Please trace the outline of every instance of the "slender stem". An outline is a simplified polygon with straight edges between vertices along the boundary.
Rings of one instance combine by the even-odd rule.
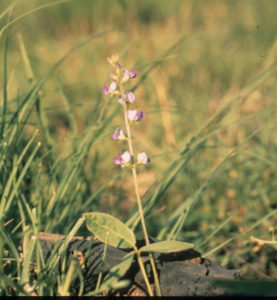
[[[142,203],[139,192],[138,187],[137,174],[136,170],[136,166],[134,166],[133,168],[132,166],[132,170],[134,181],[135,191],[137,199],[137,203],[139,211],[142,227],[146,244],[146,245],[150,244],[144,217]],[[157,295],[160,296],[162,295],[161,292],[158,276],[156,266],[152,253],[149,253],[149,255],[150,261],[154,276],[155,283],[157,290]]]
[[[142,216],[144,217],[141,217],[141,223],[144,235],[145,240],[147,245],[150,244],[150,243],[146,226],[144,216],[142,204],[141,198],[139,193],[138,186],[137,176],[136,167],[137,166],[133,165],[132,170],[133,177],[134,179],[135,193],[136,195],[138,208],[140,216]]]
[[[124,113],[125,125],[128,139],[128,143],[129,151],[132,157],[134,154],[132,142],[132,139],[130,126],[128,121],[127,110],[127,103],[124,101],[123,105],[124,109]]]
[[[127,112],[127,104],[125,100],[123,103],[125,125],[127,134],[129,151],[131,155],[132,159],[132,175],[133,175],[135,191],[137,202],[140,218],[146,245],[150,244],[149,238],[145,222],[142,204],[142,202],[139,191],[138,186],[137,173],[136,166],[133,161],[134,151],[133,152],[132,138],[130,126],[128,119]],[[153,256],[150,252],[149,257],[152,269],[154,276],[155,285],[157,290],[157,295],[161,297],[161,291],[158,276],[157,270]],[[125,92],[122,82],[121,84],[119,80],[119,87],[122,98],[124,99]]]
[[[105,241],[103,254],[102,258],[102,262],[100,264],[100,270],[95,290],[96,292],[99,288],[102,280],[103,274],[103,265],[106,258],[107,247],[108,245],[109,231],[106,236],[106,240]]]
[[[148,292],[150,296],[154,296],[153,292],[152,291],[150,283],[148,279],[144,264],[139,251],[136,247],[135,250],[137,257],[140,268],[146,284],[148,291]]]

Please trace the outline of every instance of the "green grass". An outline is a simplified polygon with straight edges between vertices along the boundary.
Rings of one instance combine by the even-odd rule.
[[[58,273],[54,273],[55,257],[46,262],[42,259],[40,245],[29,237],[43,231],[62,234],[89,235],[85,226],[78,227],[78,221],[83,213],[97,211],[109,213],[126,223],[141,237],[141,233],[130,172],[118,168],[111,161],[118,153],[119,146],[110,139],[110,134],[122,123],[121,112],[116,100],[101,96],[101,86],[108,83],[110,68],[106,58],[116,52],[120,53],[122,63],[130,69],[135,68],[140,72],[131,89],[136,93],[136,107],[146,111],[146,118],[133,129],[136,140],[136,150],[148,152],[152,162],[140,171],[139,178],[148,229],[151,236],[163,239],[175,239],[192,243],[205,256],[229,268],[237,268],[249,279],[276,279],[276,245],[268,243],[260,245],[251,240],[251,236],[268,241],[274,240],[276,231],[277,143],[276,131],[277,95],[276,79],[277,61],[277,46],[275,13],[277,6],[276,0],[258,1],[171,1],[159,0],[159,5],[153,0],[137,1],[88,0],[56,1],[15,1],[1,0],[0,5],[0,58],[1,62],[0,83],[0,199],[0,295],[31,294],[23,285],[34,286],[37,295],[57,295],[58,291],[69,291],[73,266]],[[32,255],[36,257],[37,268],[35,278],[29,269]],[[23,239],[25,252],[23,259],[19,247]]]

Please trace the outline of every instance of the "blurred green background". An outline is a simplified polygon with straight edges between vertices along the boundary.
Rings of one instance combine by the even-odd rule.
[[[35,0],[13,2],[9,0],[0,0],[0,10],[2,71],[0,75],[1,93],[7,100],[6,122],[10,122],[17,108],[27,99],[26,120],[13,123],[16,129],[12,141],[10,127],[6,126],[0,142],[2,148],[1,191],[5,188],[12,169],[14,156],[18,157],[35,131],[40,129],[35,141],[43,143],[24,175],[3,218],[4,223],[14,219],[5,229],[22,235],[19,224],[31,224],[39,231],[67,234],[83,212],[96,211],[108,212],[131,225],[135,223],[135,199],[130,173],[112,164],[113,157],[122,153],[125,146],[110,140],[110,134],[123,124],[122,113],[116,99],[102,96],[101,87],[109,82],[110,66],[105,58],[119,52],[121,63],[128,69],[137,68],[139,77],[131,82],[137,98],[134,107],[146,111],[146,117],[133,127],[136,150],[148,152],[152,163],[140,169],[139,177],[141,194],[148,208],[146,212],[150,235],[161,239],[172,238],[194,243],[201,253],[229,268],[239,268],[247,277],[276,278],[276,245],[274,235],[276,230],[277,188],[276,160],[277,154],[276,118],[277,110],[276,60],[277,56],[277,0],[216,1],[146,0],[119,1],[111,0],[81,0],[62,2]],[[74,47],[80,45],[54,70],[53,65]],[[41,83],[32,101],[28,96],[37,83]],[[28,157],[19,164],[18,175],[26,163]],[[260,244],[251,239],[251,235],[266,242]],[[35,226],[31,216],[33,212],[36,216]],[[89,234],[83,227],[79,234]],[[2,116],[5,105],[1,104]],[[28,151],[35,148],[35,143]]]

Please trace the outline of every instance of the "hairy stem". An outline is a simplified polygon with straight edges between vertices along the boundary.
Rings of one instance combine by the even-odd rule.
[[[138,184],[137,175],[136,164],[134,164],[133,160],[134,154],[132,142],[132,138],[130,125],[128,120],[127,111],[127,104],[125,100],[123,103],[125,125],[127,134],[129,151],[131,155],[132,159],[132,172],[134,183],[135,191],[137,202],[143,232],[146,245],[150,244],[149,238],[145,221],[143,210],[142,202],[139,191]],[[161,291],[158,276],[156,265],[152,254],[150,252],[149,257],[152,269],[154,276],[155,284],[157,291],[157,295],[161,297]],[[125,91],[123,86],[121,82],[119,85],[121,97],[124,99]]]
[[[143,265],[143,261],[141,257],[140,253],[136,247],[135,249],[135,253],[136,251],[137,258],[142,274],[148,290],[149,296],[154,296],[153,292],[152,291],[150,283],[148,279],[144,264]]]

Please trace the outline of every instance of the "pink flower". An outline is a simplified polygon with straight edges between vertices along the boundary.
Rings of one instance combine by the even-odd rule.
[[[142,111],[132,110],[128,110],[127,112],[127,116],[129,121],[139,121],[143,118],[144,114],[144,112]]]
[[[138,71],[136,70],[131,70],[129,73],[129,77],[131,78],[135,78],[137,75]]]
[[[116,156],[113,160],[114,163],[118,165],[121,165],[123,160],[121,156]]]
[[[102,92],[104,95],[108,94],[110,90],[109,86],[105,85],[102,87]]]
[[[123,104],[124,100],[130,103],[133,103],[135,100],[135,95],[131,92],[126,92],[122,98],[121,96],[118,100],[119,103],[122,104]]]
[[[137,163],[140,164],[146,164],[150,162],[150,160],[145,152],[141,152],[143,153],[139,153],[137,156]]]
[[[126,151],[120,156],[116,156],[113,161],[115,164],[120,165],[122,166],[120,167],[124,167],[128,165],[131,159],[131,154],[127,151]]]
[[[136,71],[138,70],[133,70],[129,71],[126,69],[124,69],[123,72],[123,76],[122,81],[125,82],[132,78],[135,78],[136,77],[138,72]]]
[[[124,163],[128,163],[131,159],[131,154],[127,151],[126,151],[122,154],[121,158],[122,157]]]
[[[121,97],[118,99],[118,103],[123,104],[124,103],[124,99]]]
[[[104,95],[111,94],[115,94],[117,87],[117,85],[115,81],[112,81],[110,85],[111,86],[104,85],[102,88],[102,92]]]
[[[127,101],[130,103],[133,103],[135,100],[135,95],[131,92],[126,92]]]
[[[117,86],[116,82],[114,81],[112,81],[110,85],[110,90],[112,91],[116,90]]]
[[[113,138],[111,139],[117,140],[115,139],[122,140],[126,140],[127,138],[124,133],[122,129],[118,128],[117,128],[114,133],[113,133],[111,137]]]

